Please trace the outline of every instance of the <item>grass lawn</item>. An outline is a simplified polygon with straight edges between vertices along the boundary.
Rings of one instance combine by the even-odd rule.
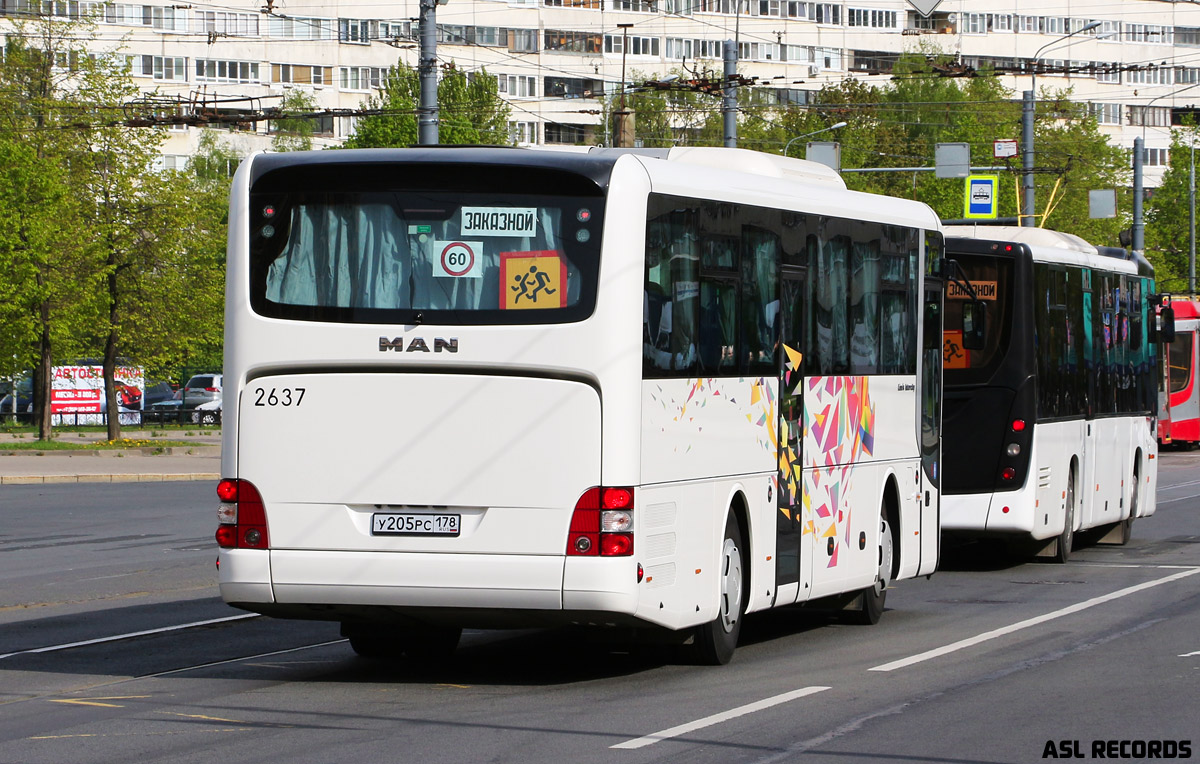
[[[47,441],[14,439],[6,441],[0,439],[0,453],[94,450],[145,448],[188,448],[203,444],[176,440],[150,439],[135,439],[125,438],[114,440],[72,440],[64,438]]]

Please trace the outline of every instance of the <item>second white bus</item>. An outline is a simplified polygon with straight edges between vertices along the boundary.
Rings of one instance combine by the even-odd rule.
[[[968,292],[953,284],[948,288],[945,348],[945,416],[946,474],[943,530],[950,534],[1008,540],[1018,549],[1067,562],[1077,531],[1108,526],[1104,540],[1127,544],[1134,519],[1154,514],[1157,471],[1157,358],[1153,272],[1148,264],[1106,254],[1077,236],[1039,228],[1006,226],[946,227],[947,258],[958,261],[978,298],[989,307],[983,348],[966,351],[956,328]]]
[[[878,621],[890,581],[934,572],[939,554],[942,283],[931,274],[941,255],[940,221],[920,203],[850,192],[834,172],[806,162],[729,149],[650,151],[423,148],[252,155],[233,181],[228,258],[219,578],[223,599],[238,607],[278,617],[338,620],[355,651],[367,655],[452,651],[463,628],[575,623],[648,628],[690,637],[703,662],[724,663],[731,658],[745,613],[822,599],[848,608],[860,622]]]

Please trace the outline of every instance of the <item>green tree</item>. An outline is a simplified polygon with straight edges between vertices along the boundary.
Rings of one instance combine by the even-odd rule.
[[[1155,267],[1157,283],[1162,291],[1183,292],[1188,288],[1189,261],[1192,245],[1190,223],[1190,208],[1193,202],[1191,185],[1193,149],[1198,137],[1195,125],[1188,125],[1181,129],[1173,130],[1169,155],[1170,163],[1159,186],[1145,205],[1145,233],[1146,255]]]
[[[279,107],[280,112],[286,116],[272,121],[273,136],[271,142],[272,151],[283,152],[311,150],[313,145],[312,137],[315,131],[315,123],[312,117],[294,116],[315,113],[317,106],[315,98],[309,91],[294,88],[285,91]]]
[[[72,175],[92,242],[97,271],[102,275],[101,288],[97,292],[109,439],[120,437],[119,398],[115,375],[119,357],[137,362],[137,355],[126,334],[136,325],[147,326],[146,317],[158,312],[157,292],[150,284],[171,270],[182,249],[178,235],[179,203],[165,176],[154,170],[164,136],[162,130],[124,126],[120,106],[139,94],[124,62],[114,56],[101,56],[81,71],[76,87],[68,94],[90,126],[85,142],[71,160]]]
[[[509,144],[507,124],[511,109],[499,96],[496,79],[483,70],[470,78],[461,70],[451,65],[444,69],[438,85],[439,127],[439,142],[443,144]],[[404,147],[416,145],[418,141],[417,109],[420,96],[420,79],[417,71],[403,62],[389,69],[384,86],[376,95],[368,96],[361,106],[364,110],[375,112],[359,119],[354,132],[343,144],[343,148]]]
[[[96,274],[83,236],[81,197],[70,183],[73,162],[85,140],[85,131],[74,127],[84,118],[71,97],[81,75],[96,63],[83,47],[93,27],[87,21],[67,22],[45,19],[29,22],[15,20],[0,62],[0,260],[3,333],[3,364],[12,372],[34,368],[33,404],[40,439],[52,437],[50,397],[53,358],[92,349],[87,342],[94,329],[94,305],[90,304]]]

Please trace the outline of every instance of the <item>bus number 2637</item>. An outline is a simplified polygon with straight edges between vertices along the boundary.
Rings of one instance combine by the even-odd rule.
[[[306,388],[271,388],[267,390],[263,388],[256,388],[254,406],[258,407],[267,406],[299,406],[303,399]]]

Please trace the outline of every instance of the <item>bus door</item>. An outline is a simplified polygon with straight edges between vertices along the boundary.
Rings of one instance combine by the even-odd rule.
[[[920,434],[922,470],[920,501],[920,553],[918,575],[932,574],[937,566],[940,553],[940,509],[942,400],[943,388],[943,285],[942,280],[926,276],[924,283],[924,335],[921,356],[920,385]]]
[[[800,268],[784,266],[781,274],[780,293],[780,335],[781,347],[778,357],[780,378],[779,397],[778,446],[779,450],[776,539],[776,574],[775,603],[782,604],[806,599],[811,586],[809,566],[800,564],[804,555],[803,463],[802,459],[803,393],[802,357],[805,272]]]

